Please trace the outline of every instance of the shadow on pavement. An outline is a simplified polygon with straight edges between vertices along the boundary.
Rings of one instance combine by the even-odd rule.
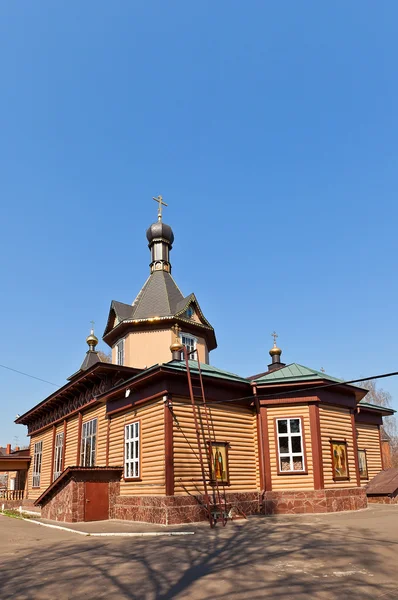
[[[0,600],[14,599],[75,598],[120,598],[168,600],[176,598],[209,598],[213,600],[264,599],[344,599],[357,600],[397,597],[392,595],[395,586],[391,569],[381,550],[385,541],[374,542],[374,531],[339,525],[334,522],[312,523],[309,515],[306,523],[301,520],[285,522],[271,519],[255,518],[243,523],[229,523],[226,528],[219,527],[214,530],[199,528],[196,535],[183,538],[132,539],[120,538],[74,538],[72,534],[56,532],[46,540],[40,539],[40,532],[35,532],[36,540],[20,548],[13,555],[2,554],[0,576]],[[25,527],[37,527],[30,523]]]

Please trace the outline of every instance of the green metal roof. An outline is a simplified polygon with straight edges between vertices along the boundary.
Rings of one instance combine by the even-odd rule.
[[[360,400],[359,405],[362,407],[371,409],[375,410],[392,412],[390,413],[392,414],[396,412],[395,410],[388,407],[386,407],[367,402],[363,400]]]
[[[333,377],[319,371],[314,370],[296,363],[293,363],[282,368],[266,374],[252,381],[258,384],[265,383],[282,383],[306,381],[321,380],[328,380],[339,383],[344,383],[343,380]]]
[[[219,369],[211,365],[201,363],[200,366],[203,376],[207,376],[212,377],[250,384],[249,380],[232,373]],[[186,372],[186,366],[185,361],[172,361],[162,365],[173,370]],[[198,368],[197,361],[191,359],[189,362],[190,371],[195,374],[198,374]]]

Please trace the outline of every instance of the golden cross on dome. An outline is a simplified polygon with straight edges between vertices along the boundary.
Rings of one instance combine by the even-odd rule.
[[[172,328],[172,329],[174,333],[176,338],[179,339],[179,334],[181,330],[179,326],[177,325],[179,324],[175,324]]]
[[[161,221],[162,219],[162,206],[168,206],[167,204],[163,202],[163,198],[160,194],[158,197],[153,197],[153,201],[154,199],[157,203],[158,201],[158,221]]]
[[[92,320],[91,322],[90,320],[92,332],[94,332],[94,329],[95,321]]]
[[[278,334],[274,331],[271,335],[274,339],[274,346],[276,346],[276,339],[278,336]]]

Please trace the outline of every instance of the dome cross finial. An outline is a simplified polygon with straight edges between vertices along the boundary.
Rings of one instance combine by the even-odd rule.
[[[168,206],[167,204],[163,202],[163,198],[160,194],[158,197],[153,197],[153,200],[157,202],[158,202],[158,221],[162,221],[162,206]]]
[[[275,363],[279,363],[280,361],[280,357],[282,353],[281,349],[277,347],[276,340],[278,336],[278,335],[275,331],[271,334],[272,338],[273,336],[274,342],[273,346],[269,352],[272,358],[272,362]]]

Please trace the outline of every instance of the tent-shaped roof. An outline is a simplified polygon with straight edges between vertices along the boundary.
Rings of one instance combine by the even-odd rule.
[[[67,380],[69,381],[73,379],[78,375],[87,370],[97,363],[100,362],[104,362],[99,355],[97,351],[89,350],[86,353],[85,357],[79,370],[75,373],[68,377]]]
[[[166,316],[175,314],[178,303],[182,301],[184,297],[171,275],[166,271],[162,270],[153,272],[149,277],[134,301],[132,306],[134,319],[145,319],[157,316]]]
[[[192,323],[197,327],[204,328],[210,336],[208,347],[213,350],[217,345],[213,327],[206,319],[194,294],[184,297],[171,275],[166,270],[155,271],[149,276],[132,305],[126,304],[112,300],[107,324],[103,336],[104,340],[108,342],[107,336],[118,326],[132,322],[149,321],[153,319],[169,319],[175,317],[184,321],[184,313],[190,304],[194,302],[201,321]]]

